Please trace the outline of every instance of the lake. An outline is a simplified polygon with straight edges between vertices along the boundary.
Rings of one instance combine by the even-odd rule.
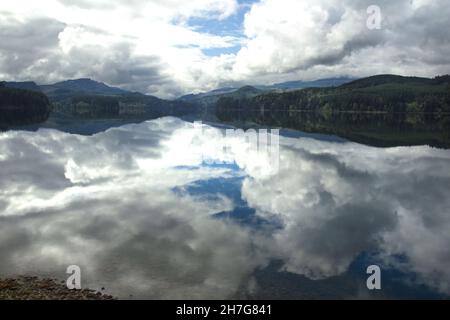
[[[268,141],[278,143],[277,148],[256,149],[244,139],[226,134],[226,127],[197,124],[169,117],[139,123],[107,125],[83,135],[75,130],[67,132],[42,128],[34,132],[17,130],[0,133],[0,276],[35,275],[65,280],[67,266],[78,265],[82,272],[82,285],[125,299],[143,298],[148,299],[377,299],[381,298],[430,299],[449,298],[450,291],[450,150],[424,146],[413,146],[382,148],[364,145],[326,134],[309,134],[293,130],[282,130],[280,136],[268,131]],[[381,267],[381,290],[369,290],[366,285],[367,269],[371,264]]]

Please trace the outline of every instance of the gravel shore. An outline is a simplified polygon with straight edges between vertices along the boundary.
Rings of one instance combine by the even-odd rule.
[[[116,298],[89,289],[77,290],[69,290],[63,283],[59,283],[55,280],[51,279],[42,279],[35,277],[18,277],[14,278],[0,279],[0,300],[113,300]]]

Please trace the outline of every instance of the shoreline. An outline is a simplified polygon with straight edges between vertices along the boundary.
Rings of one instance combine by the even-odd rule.
[[[87,289],[75,290],[70,290],[65,286],[64,282],[58,282],[57,280],[48,278],[40,278],[32,276],[16,276],[18,277],[0,278],[0,300],[116,300],[115,297],[98,292],[94,290]]]

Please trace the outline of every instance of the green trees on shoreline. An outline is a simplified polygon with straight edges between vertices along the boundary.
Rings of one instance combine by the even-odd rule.
[[[385,112],[389,113],[408,112],[416,112],[433,113],[450,112],[450,76],[437,77],[433,79],[419,78],[410,78],[395,76],[377,76],[359,80],[334,88],[313,88],[281,93],[267,93],[252,98],[236,99],[225,97],[217,101],[217,109],[218,117],[222,113],[232,109],[246,109],[257,110],[261,112],[274,111],[306,111],[327,113],[334,112]]]
[[[221,98],[216,104],[216,114],[219,120],[239,125],[279,127],[294,129],[306,132],[334,134],[351,140],[376,146],[417,145],[426,144],[446,148],[450,147],[450,75],[432,79],[386,75],[361,79],[335,88],[312,88],[289,92],[261,94],[255,97],[239,99],[228,97]]]
[[[0,83],[0,128],[7,128],[11,126],[29,124],[42,122],[46,120],[50,114],[51,108],[49,100],[44,94],[28,90],[8,88],[2,83]]]

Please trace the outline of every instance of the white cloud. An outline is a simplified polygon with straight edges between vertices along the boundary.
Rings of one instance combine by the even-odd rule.
[[[320,76],[347,75],[363,76],[378,73],[396,72],[402,74],[434,75],[438,72],[450,71],[449,61],[444,53],[448,48],[450,40],[446,31],[450,25],[448,18],[450,7],[446,1],[378,1],[383,16],[382,29],[373,31],[366,27],[367,14],[366,10],[372,1],[344,1],[326,0],[304,1],[286,0],[282,1],[264,0],[252,7],[245,20],[245,31],[249,40],[246,46],[237,55],[234,71],[245,79],[258,74],[289,74],[293,77],[315,78]]]
[[[242,37],[226,36],[206,32],[191,25],[190,18],[203,19],[207,24],[219,26],[244,7],[235,0],[154,1],[89,1],[43,0],[38,3],[22,0],[3,3],[0,22],[3,40],[11,41],[6,32],[12,28],[23,31],[15,34],[16,46],[8,45],[6,41],[0,43],[0,77],[7,79],[23,80],[28,79],[49,82],[83,74],[113,84],[167,97],[193,91],[206,90],[226,84],[258,83],[297,79],[309,79],[342,75],[363,76],[380,73],[393,73],[429,76],[450,72],[450,61],[447,54],[450,50],[449,25],[450,6],[446,0],[407,0],[394,1],[380,0],[376,3],[382,10],[383,20],[381,30],[368,30],[366,26],[367,6],[374,4],[368,0],[351,1],[325,0],[263,0],[250,6],[244,20]],[[130,64],[118,59],[139,60],[140,75],[138,80],[128,75],[121,77],[125,70],[117,67],[110,72],[114,77],[102,73],[106,68],[101,66],[103,60],[110,61],[109,65]],[[202,49],[227,48],[238,45],[243,47],[235,54],[223,54],[212,57],[204,54]],[[76,55],[89,49],[98,54],[98,59],[91,59],[84,65],[77,63],[84,59]],[[60,32],[48,31],[48,24],[53,25],[60,23]],[[144,77],[146,57],[149,61],[149,77]],[[30,26],[44,30],[41,34],[31,32]],[[41,41],[47,51],[37,50]],[[159,66],[157,70],[161,77],[155,75],[155,60]],[[24,53],[30,50],[30,42],[34,46],[24,59]],[[127,48],[126,54],[120,53],[120,48]],[[11,63],[13,54],[17,56],[15,63]],[[42,21],[39,27],[35,21]],[[114,64],[109,59],[117,59]]]
[[[88,76],[108,83],[163,96],[182,93],[185,85],[193,87],[193,79],[189,79],[189,84],[183,83],[183,75],[188,66],[195,62],[204,59],[201,49],[210,48],[222,48],[235,45],[237,38],[229,36],[220,36],[196,31],[186,23],[188,18],[197,17],[214,20],[221,20],[236,12],[238,5],[235,0],[220,1],[216,0],[174,1],[120,1],[113,4],[109,1],[67,1],[45,0],[38,3],[20,0],[3,5],[0,14],[4,40],[0,46],[0,59],[9,60],[13,54],[19,55],[18,67],[12,68],[5,62],[0,70],[1,78],[22,80],[29,79],[45,82],[50,82],[75,77]],[[142,81],[126,75],[130,72],[120,67],[121,64],[133,69],[132,60],[139,60]],[[47,27],[48,22],[60,26],[58,32],[48,33]],[[46,55],[31,54],[45,44]],[[30,51],[30,59],[23,59],[19,56]],[[16,46],[4,44],[15,40]],[[154,73],[156,68],[160,74],[160,80]],[[145,68],[148,68],[149,77],[145,77]],[[16,31],[11,37],[7,30]],[[111,67],[111,63],[115,65],[114,69],[104,70]],[[30,37],[32,41],[25,41],[26,37]],[[146,67],[145,58],[150,62]],[[111,78],[107,73],[116,75]],[[166,78],[171,76],[172,82]],[[156,67],[155,60],[160,64]]]

